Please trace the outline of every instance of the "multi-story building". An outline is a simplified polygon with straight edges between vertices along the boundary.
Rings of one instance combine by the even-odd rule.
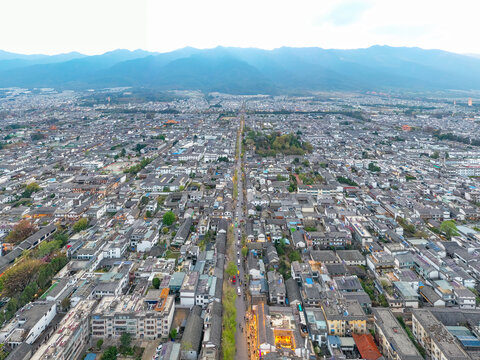
[[[124,333],[129,333],[133,338],[140,339],[151,339],[164,338],[168,337],[175,309],[175,302],[173,296],[168,295],[168,288],[164,288],[160,293],[157,301],[155,305],[135,295],[127,295],[119,297],[104,297],[95,309],[92,314],[91,328],[92,336],[98,338],[118,338]]]
[[[322,302],[322,308],[325,319],[327,323],[328,331],[328,335],[345,336],[350,335],[354,333],[359,334],[367,333],[367,323],[366,325],[367,318],[361,306],[357,300],[347,300],[339,296],[339,294],[332,299]]]
[[[191,307],[195,304],[195,297],[197,289],[199,278],[199,274],[197,271],[193,271],[193,272],[185,276],[185,279],[180,289],[180,302],[182,306],[186,306]]]
[[[57,307],[55,301],[38,301],[25,305],[17,315],[0,330],[0,341],[5,344],[8,344],[11,348],[15,348],[24,342],[28,344],[33,344],[48,326],[57,313]]]
[[[286,290],[285,283],[283,277],[280,273],[273,271],[269,271],[267,274],[268,285],[269,291],[269,299],[270,303],[275,304],[285,304],[286,294]]]
[[[456,341],[454,337],[436,317],[427,309],[418,309],[413,311],[412,316],[412,331],[416,339],[425,349],[432,360],[466,360],[470,358]]]
[[[97,301],[94,300],[82,300],[71,310],[67,314],[58,325],[54,334],[32,355],[31,360],[75,360],[80,358],[83,354],[88,342],[90,330],[89,324],[91,311]]]
[[[378,342],[380,350],[387,360],[419,360],[423,359],[415,346],[408,337],[405,331],[401,326],[389,308],[374,308],[373,311],[375,322],[375,332]]]

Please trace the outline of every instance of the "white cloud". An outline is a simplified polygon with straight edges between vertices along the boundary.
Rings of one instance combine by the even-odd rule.
[[[480,53],[480,45],[475,38],[480,32],[480,23],[476,19],[480,6],[478,0],[437,1],[431,0],[346,0],[301,0],[295,1],[275,0],[245,0],[241,1],[223,0],[58,0],[17,0],[0,2],[0,49],[24,53],[53,53],[78,51],[90,54],[103,52],[117,48],[141,48],[153,51],[168,51],[186,46],[192,46],[200,48],[223,46],[257,47],[269,49],[282,46],[317,46],[327,48],[355,48],[381,44],[396,46],[417,46],[425,48],[436,48],[459,52]]]

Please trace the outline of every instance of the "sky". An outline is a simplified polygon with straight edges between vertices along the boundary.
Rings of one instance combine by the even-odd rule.
[[[283,46],[300,47],[310,46],[341,49],[364,48],[374,45],[413,46],[429,49],[440,49],[460,53],[471,53],[480,54],[480,42],[476,39],[480,33],[479,0],[288,0],[50,0],[0,0],[0,50],[26,54],[55,54],[76,51],[89,55],[102,53],[120,48],[132,50],[141,48],[148,51],[165,52],[188,46],[199,48],[210,48],[218,46],[251,47],[271,49]]]

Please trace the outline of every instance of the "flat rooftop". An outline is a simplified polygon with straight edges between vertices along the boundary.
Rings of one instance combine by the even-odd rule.
[[[458,344],[454,337],[438,319],[428,310],[419,309],[413,311],[413,315],[420,323],[432,340],[449,360],[467,360],[469,357]]]
[[[375,308],[372,309],[375,319],[375,323],[382,331],[393,350],[396,351],[401,360],[422,360],[423,358],[418,351],[415,346],[410,340],[406,333],[389,308]]]

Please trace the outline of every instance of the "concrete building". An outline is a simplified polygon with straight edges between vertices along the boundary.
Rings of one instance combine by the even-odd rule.
[[[387,360],[422,360],[423,358],[418,351],[413,343],[409,339],[407,334],[390,310],[386,308],[374,308],[373,311],[375,322],[375,332],[379,346],[379,349]]]
[[[367,333],[367,323],[366,325],[367,318],[360,304],[355,300],[346,300],[337,295],[335,300],[331,299],[323,302],[321,306],[327,323],[328,331],[328,335],[344,336],[348,336],[354,333],[359,334]]]
[[[103,297],[92,313],[91,330],[93,338],[118,338],[125,332],[129,333],[133,338],[140,339],[148,339],[167,338],[172,324],[175,307],[174,297],[167,294],[169,289],[163,289],[159,295],[157,302],[153,304],[135,295],[127,295],[119,297]]]
[[[59,324],[54,334],[50,337],[46,343],[42,344],[38,350],[32,355],[31,360],[76,360],[80,358],[84,351],[87,345],[89,337],[90,329],[89,325],[91,312],[96,302],[95,300],[85,300],[80,302],[71,310],[66,315]]]
[[[423,309],[418,309],[412,311],[412,331],[416,339],[425,349],[432,360],[467,360],[471,358],[468,356],[457,342],[454,337],[445,327],[429,310]]]
[[[17,347],[24,342],[28,344],[33,344],[47,327],[51,322],[57,313],[57,306],[55,301],[37,301],[26,305],[20,310],[14,318],[1,329],[0,334],[0,342],[8,345],[13,348]]]

